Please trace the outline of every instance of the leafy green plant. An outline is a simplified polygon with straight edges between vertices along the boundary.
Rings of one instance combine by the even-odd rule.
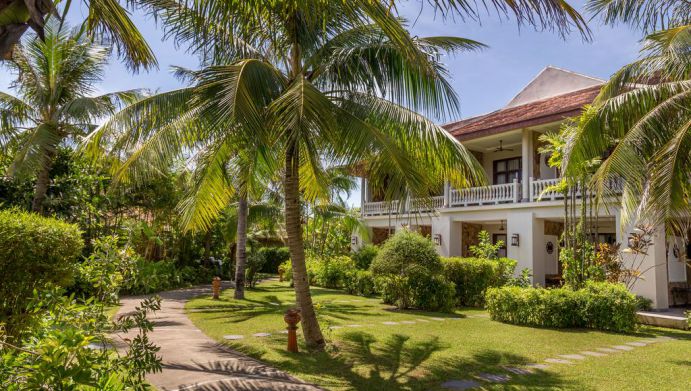
[[[80,303],[70,297],[64,296],[62,291],[56,289],[34,294],[29,307],[40,319],[21,340],[15,343],[9,343],[0,332],[0,388],[7,390],[88,390],[93,389],[119,391],[130,390],[146,390],[145,374],[161,370],[161,359],[157,355],[159,348],[149,341],[148,333],[153,330],[153,325],[148,319],[148,314],[160,309],[160,298],[155,297],[143,300],[134,312],[110,323],[105,313],[103,304],[92,298]],[[110,333],[124,333],[134,328],[138,331],[132,338],[125,340],[124,354],[120,355],[113,349],[109,337]]]
[[[483,259],[497,259],[499,251],[505,244],[504,242],[500,240],[493,244],[490,235],[487,231],[481,230],[478,235],[478,245],[470,245],[470,251],[475,257]]]
[[[487,308],[492,319],[507,323],[542,327],[565,328],[590,328],[621,332],[632,331],[636,325],[635,313],[637,308],[637,299],[621,284],[587,282],[583,289],[574,290],[567,287],[551,289],[537,288],[505,287],[488,289],[486,296]]]
[[[375,276],[391,274],[400,274],[405,275],[410,267],[421,266],[433,273],[441,272],[443,267],[439,256],[433,244],[430,239],[424,237],[418,233],[406,230],[403,230],[398,232],[384,243],[371,264],[370,269]]]
[[[32,321],[33,315],[27,308],[28,301],[31,300],[34,290],[42,291],[50,286],[67,286],[71,284],[76,261],[83,247],[81,233],[77,226],[54,219],[12,209],[0,211],[0,323],[4,323],[6,331],[9,335],[17,336]]]
[[[259,254],[260,252],[266,261],[261,269],[261,272],[274,274],[278,272],[279,265],[286,261],[290,259],[289,251],[287,247],[263,247],[258,250]]]
[[[351,258],[354,261],[355,265],[358,269],[367,270],[370,266],[373,261],[376,257],[380,249],[376,246],[371,244],[367,244],[362,247],[356,251],[351,254]]]
[[[102,238],[95,239],[93,243],[93,252],[83,263],[78,266],[75,281],[75,289],[81,294],[94,297],[101,302],[108,304],[118,303],[120,289],[125,282],[132,279],[136,271],[136,264],[137,256],[129,246],[119,247],[117,236],[107,236]]]
[[[374,277],[369,270],[361,270],[351,270],[345,274],[343,284],[346,292],[361,296],[373,296],[376,292],[376,286]]]
[[[444,270],[444,275],[447,279],[455,284],[455,296],[456,304],[460,306],[484,306],[485,292],[488,288],[501,286],[507,283],[511,280],[516,265],[516,261],[508,258],[502,258],[494,260],[475,258],[443,258]]]

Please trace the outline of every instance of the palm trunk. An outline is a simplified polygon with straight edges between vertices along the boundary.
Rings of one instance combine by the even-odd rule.
[[[50,171],[52,167],[54,154],[52,151],[45,151],[43,158],[43,163],[38,174],[35,186],[34,197],[32,203],[32,211],[36,213],[43,214],[43,204],[46,198],[47,192],[50,182]]]
[[[301,213],[299,201],[299,152],[298,147],[295,143],[288,147],[286,154],[285,181],[284,185],[285,199],[285,218],[288,243],[292,266],[293,280],[297,303],[301,312],[301,323],[306,344],[309,350],[322,350],[326,345],[318,323],[312,301],[307,274],[301,224]]]
[[[237,242],[236,253],[236,266],[234,299],[244,299],[245,277],[245,271],[247,259],[246,247],[247,237],[248,200],[246,194],[242,194],[238,202],[236,244]]]

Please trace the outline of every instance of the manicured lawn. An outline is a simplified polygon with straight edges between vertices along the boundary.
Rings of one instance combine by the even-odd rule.
[[[188,313],[193,322],[207,334],[231,347],[286,371],[302,379],[333,390],[420,390],[439,389],[442,382],[453,379],[471,379],[482,372],[507,373],[501,366],[538,363],[561,354],[570,354],[666,335],[677,339],[653,344],[631,350],[578,360],[572,365],[551,364],[547,370],[538,370],[533,375],[515,376],[503,385],[482,383],[488,389],[669,390],[691,389],[691,333],[643,327],[634,336],[583,330],[553,330],[514,326],[491,321],[484,311],[473,309],[459,310],[452,314],[394,310],[377,299],[352,296],[333,290],[313,288],[313,296],[326,337],[330,342],[328,352],[316,354],[291,354],[285,351],[287,336],[279,332],[286,327],[281,314],[294,304],[294,294],[288,284],[268,281],[247,292],[247,299],[243,301],[233,300],[231,290],[225,291],[219,301],[201,297],[187,303]],[[224,340],[223,335],[244,335],[243,339],[235,341]],[[253,333],[271,332],[271,337],[252,337]],[[416,322],[387,325],[381,322]]]

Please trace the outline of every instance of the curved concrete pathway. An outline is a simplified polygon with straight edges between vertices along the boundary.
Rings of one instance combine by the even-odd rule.
[[[211,294],[211,285],[196,287],[158,293],[162,299],[161,310],[150,318],[154,324],[154,331],[149,334],[150,341],[161,347],[159,354],[162,358],[163,372],[147,375],[148,382],[160,390],[173,391],[269,390],[288,391],[317,391],[321,388],[303,382],[285,373],[230,349],[218,343],[207,336],[191,322],[184,312],[184,306],[187,301],[195,296]],[[146,296],[123,297],[118,315],[133,311],[135,306]]]

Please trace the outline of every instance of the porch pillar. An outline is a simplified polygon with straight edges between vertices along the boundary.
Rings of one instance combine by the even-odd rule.
[[[522,141],[521,145],[522,155],[522,176],[521,180],[522,184],[522,202],[526,202],[529,201],[529,184],[528,178],[532,176],[533,156],[533,142],[532,131],[529,129],[522,129]]]
[[[545,263],[543,251],[545,239],[544,236],[544,220],[535,218],[534,212],[523,210],[516,210],[508,212],[507,221],[507,257],[517,260],[517,264],[515,272],[516,276],[520,275],[521,270],[527,268],[531,270],[533,284],[539,284],[544,286],[545,280]],[[512,242],[515,235],[518,235],[518,246],[514,246]]]
[[[440,235],[441,244],[435,246],[439,254],[444,257],[459,256],[461,255],[461,222],[453,221],[449,215],[438,215],[431,218],[432,230],[432,235],[433,239],[436,235]]]
[[[669,285],[667,267],[667,256],[665,230],[663,225],[659,225],[655,227],[652,239],[652,245],[648,248],[647,255],[629,253],[625,251],[623,253],[624,262],[627,267],[636,269],[642,273],[640,278],[634,283],[631,289],[632,293],[645,297],[652,300],[652,305],[654,309],[665,309],[669,308]],[[617,236],[617,242],[622,244],[623,249],[628,248],[628,240],[630,233],[634,231],[635,227],[635,222],[622,227],[621,222],[621,214],[618,209],[615,215],[615,220]]]

